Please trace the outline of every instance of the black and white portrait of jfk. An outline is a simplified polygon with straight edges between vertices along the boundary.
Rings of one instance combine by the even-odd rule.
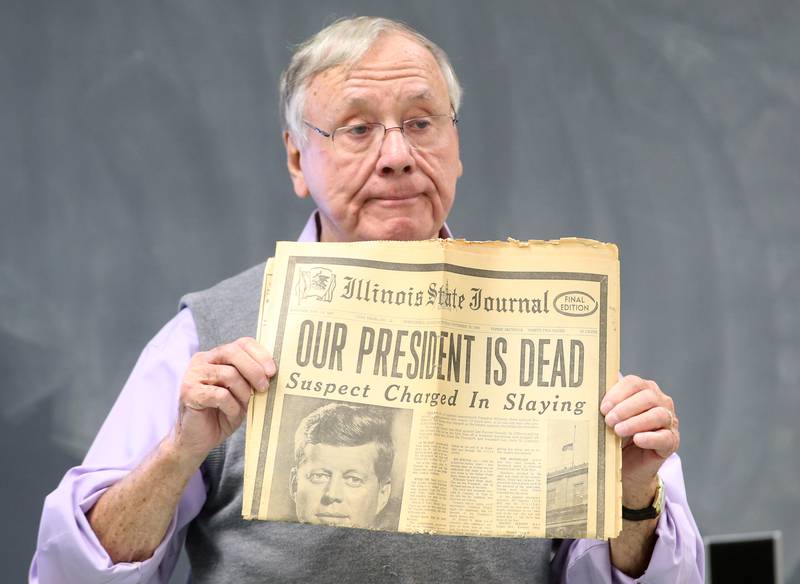
[[[392,493],[392,469],[394,461],[394,447],[392,439],[392,420],[385,408],[336,402],[321,406],[302,419],[296,431],[294,441],[294,465],[290,471],[290,496],[294,502],[297,520],[306,523],[363,528],[376,528]]]

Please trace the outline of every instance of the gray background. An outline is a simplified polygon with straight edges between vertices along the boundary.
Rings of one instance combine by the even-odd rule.
[[[79,462],[144,344],[176,310],[178,296],[233,274],[271,254],[274,240],[296,238],[311,208],[294,197],[286,174],[276,111],[276,83],[291,47],[336,16],[366,13],[403,18],[449,51],[466,90],[460,130],[465,171],[450,223],[457,234],[474,239],[585,236],[619,243],[622,261],[622,368],[652,377],[676,399],[682,426],[682,455],[691,505],[704,534],[783,529],[788,581],[800,583],[800,464],[797,456],[800,362],[800,2],[755,0],[429,2],[83,1],[1,0],[0,7],[0,325],[2,516],[0,562],[10,581],[21,581],[33,549],[42,500],[69,466]]]

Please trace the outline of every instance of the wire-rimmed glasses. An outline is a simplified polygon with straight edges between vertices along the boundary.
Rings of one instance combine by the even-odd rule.
[[[362,154],[380,147],[388,131],[397,129],[402,133],[410,147],[422,150],[436,149],[446,138],[446,132],[450,125],[456,125],[459,119],[453,114],[434,114],[436,115],[420,116],[404,120],[400,126],[388,127],[378,122],[368,122],[350,125],[337,128],[331,132],[323,130],[304,120],[304,124],[324,137],[331,139],[335,149],[348,154]]]

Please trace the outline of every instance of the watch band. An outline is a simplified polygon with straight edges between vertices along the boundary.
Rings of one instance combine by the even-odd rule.
[[[653,502],[647,507],[640,509],[631,509],[622,505],[622,519],[630,521],[640,521],[653,519],[659,516],[663,508],[664,498],[664,488],[662,479],[658,475],[658,484]]]

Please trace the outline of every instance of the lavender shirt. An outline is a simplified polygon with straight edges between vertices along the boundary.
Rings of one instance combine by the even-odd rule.
[[[200,349],[197,332],[190,309],[184,309],[161,329],[144,349],[120,395],[94,441],[82,465],[69,470],[57,488],[45,500],[36,549],[28,576],[31,583],[167,583],[179,556],[189,524],[204,505],[206,489],[199,470],[190,480],[163,540],[150,559],[142,562],[113,563],[95,535],[85,515],[107,488],[122,478],[142,461],[173,428],[178,410],[179,385],[192,355]],[[608,542],[595,540],[566,540],[551,563],[561,582],[634,583],[701,583],[703,579],[703,552],[702,541],[687,502],[680,461],[677,455],[671,455],[659,471],[666,488],[665,506],[657,526],[657,540],[648,569],[641,578],[634,580],[611,567]],[[318,241],[316,212],[309,220],[299,241]],[[447,238],[451,234],[445,225],[440,235]]]

